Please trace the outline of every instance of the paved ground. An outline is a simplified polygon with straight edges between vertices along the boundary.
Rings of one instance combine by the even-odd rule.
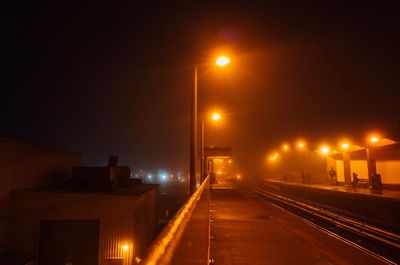
[[[211,220],[211,258],[215,260],[215,265],[247,264],[251,265],[264,264],[382,264],[373,258],[350,246],[324,233],[309,225],[297,217],[271,204],[247,190],[237,188],[224,179],[219,179],[218,184],[212,185],[210,210]]]

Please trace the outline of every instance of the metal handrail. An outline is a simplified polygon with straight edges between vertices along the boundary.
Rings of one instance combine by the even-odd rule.
[[[172,258],[175,250],[180,240],[187,223],[190,219],[194,209],[202,194],[205,188],[209,182],[209,177],[207,177],[199,188],[195,192],[180,209],[177,213],[173,218],[157,237],[152,244],[147,254],[144,259],[139,263],[145,265],[165,265],[170,264]]]

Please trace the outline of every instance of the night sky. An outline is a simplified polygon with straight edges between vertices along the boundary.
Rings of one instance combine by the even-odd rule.
[[[213,109],[222,109],[223,123],[216,125],[207,123],[206,134],[207,145],[232,146],[237,167],[250,174],[262,172],[265,154],[275,146],[302,137],[314,143],[325,139],[334,144],[339,137],[350,136],[357,140],[372,129],[390,136],[398,136],[400,124],[400,21],[396,1],[342,1],[264,1],[270,4],[235,3],[218,1],[192,3],[184,0],[182,4],[130,1],[25,1],[7,7],[3,37],[3,63],[6,67],[2,84],[0,136],[19,139],[64,148],[81,154],[85,165],[104,165],[109,154],[119,154],[122,164],[128,164],[133,168],[166,168],[187,170],[189,166],[190,94],[193,82],[193,64],[199,64],[199,116]],[[232,61],[228,69],[217,69],[208,63],[216,51],[227,51]]]

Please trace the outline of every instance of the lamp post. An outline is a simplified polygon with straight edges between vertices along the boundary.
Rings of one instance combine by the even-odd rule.
[[[381,139],[377,136],[373,135],[374,136],[369,137],[368,141],[368,145],[366,150],[367,158],[368,177],[370,185],[371,187],[372,179],[377,173],[376,164],[376,157],[375,153],[376,145],[379,141]]]
[[[201,156],[201,168],[200,170],[201,182],[205,179],[207,170],[206,169],[206,163],[207,163],[204,151],[205,145],[205,123],[204,118],[201,123],[201,148],[200,152]],[[218,121],[221,119],[221,115],[218,113],[216,112],[212,114],[211,119],[214,121]]]
[[[197,121],[198,123],[197,116],[197,111],[198,79],[198,67],[196,64],[194,67],[194,84],[191,97],[191,126],[190,149],[190,171],[189,188],[190,194],[193,194],[196,189],[196,166],[197,158],[196,160],[197,148]],[[230,59],[226,56],[220,56],[216,59],[215,64],[220,67],[223,67],[230,63]]]
[[[198,90],[197,85],[198,74],[197,65],[195,65],[194,68],[194,88],[192,92],[191,99],[192,99],[191,106],[191,127],[190,150],[190,173],[189,188],[190,194],[193,194],[196,188],[196,164],[197,142],[197,94]]]
[[[350,144],[346,142],[343,142],[340,147],[341,147],[342,151],[343,166],[344,174],[344,178],[345,186],[351,186],[351,161],[350,154],[349,150]]]

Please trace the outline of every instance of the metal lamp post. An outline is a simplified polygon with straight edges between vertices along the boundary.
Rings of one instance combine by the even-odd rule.
[[[190,149],[190,171],[189,188],[190,194],[193,194],[196,189],[196,177],[197,169],[196,171],[197,155],[197,112],[198,80],[198,67],[196,64],[194,67],[194,86],[192,91],[191,100],[191,126]],[[216,59],[215,64],[220,67],[223,67],[230,63],[230,59],[225,56],[220,56]],[[204,150],[201,151],[204,152]]]

